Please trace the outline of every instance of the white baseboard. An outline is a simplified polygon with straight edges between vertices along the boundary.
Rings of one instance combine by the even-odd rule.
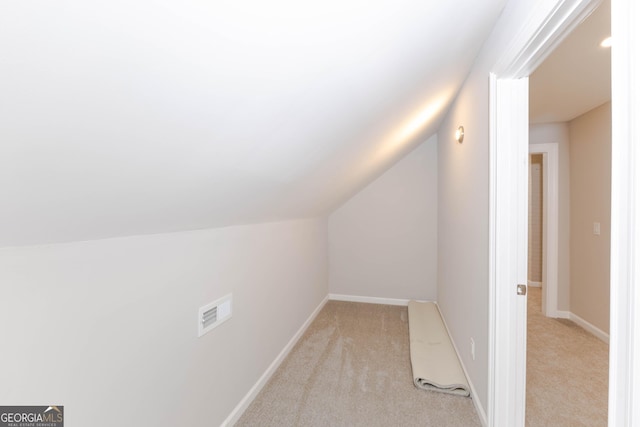
[[[528,286],[533,287],[541,288],[542,286],[542,282],[530,281],[528,281]]]
[[[480,403],[477,394],[476,390],[473,383],[470,379],[470,377],[462,359],[460,356],[460,353],[453,339],[445,319],[443,315],[437,302],[434,304],[436,304],[447,333],[462,367],[465,376],[470,387],[471,394],[471,398],[482,425],[484,427],[488,427],[488,418],[486,412]]]
[[[608,334],[582,318],[579,316],[569,311],[556,311],[555,316],[550,316],[557,318],[568,319],[572,321],[595,336],[599,339],[608,344],[609,344],[609,334]]]
[[[221,427],[233,426],[240,418],[244,412],[269,380],[307,329],[317,316],[328,300],[328,297],[325,297],[291,339],[255,384],[238,404],[227,418],[222,422]]]
[[[574,313],[570,313],[569,319],[571,320],[586,330],[594,335],[605,343],[609,344],[609,334],[608,334],[595,326]]]
[[[386,305],[407,306],[410,299],[381,298],[377,297],[357,296],[353,295],[333,294],[329,294],[329,300],[366,303],[381,304]],[[423,302],[425,300],[417,300]]]

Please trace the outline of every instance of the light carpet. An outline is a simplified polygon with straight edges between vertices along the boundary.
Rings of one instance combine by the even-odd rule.
[[[529,287],[528,298],[527,374],[526,425],[530,427],[543,427],[560,426],[564,427],[583,426],[607,426],[608,391],[608,345],[569,320],[547,318],[541,314],[541,289]]]
[[[333,301],[329,301],[285,360],[236,425],[241,426],[460,426],[469,427],[481,425],[471,399],[452,395],[417,389],[413,383],[410,361],[407,307]]]

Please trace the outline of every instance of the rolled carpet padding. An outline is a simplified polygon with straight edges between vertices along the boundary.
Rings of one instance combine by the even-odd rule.
[[[437,391],[464,396],[470,396],[470,388],[461,365],[446,329],[438,308],[435,303],[410,301],[408,307],[408,317],[410,341],[410,354],[414,383],[420,389]]]

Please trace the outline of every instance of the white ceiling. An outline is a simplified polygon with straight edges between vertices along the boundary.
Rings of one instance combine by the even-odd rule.
[[[208,1],[192,0],[86,2],[82,0],[0,2],[0,246],[35,244],[204,228],[318,215],[329,212],[389,167],[409,150],[434,132],[506,0],[385,0],[379,1],[333,0],[306,2],[287,0]]]
[[[610,16],[610,0],[606,0],[561,43],[530,77],[530,123],[563,122],[571,120],[604,103],[611,100],[611,49],[600,47],[601,41],[611,35]]]

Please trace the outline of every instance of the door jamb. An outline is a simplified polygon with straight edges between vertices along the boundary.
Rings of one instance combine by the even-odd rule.
[[[559,317],[558,306],[558,288],[559,266],[558,260],[559,252],[559,171],[558,144],[550,143],[529,144],[529,154],[543,154],[544,158],[543,165],[543,172],[544,176],[543,185],[544,214],[543,219],[543,266],[542,313],[548,317]]]

